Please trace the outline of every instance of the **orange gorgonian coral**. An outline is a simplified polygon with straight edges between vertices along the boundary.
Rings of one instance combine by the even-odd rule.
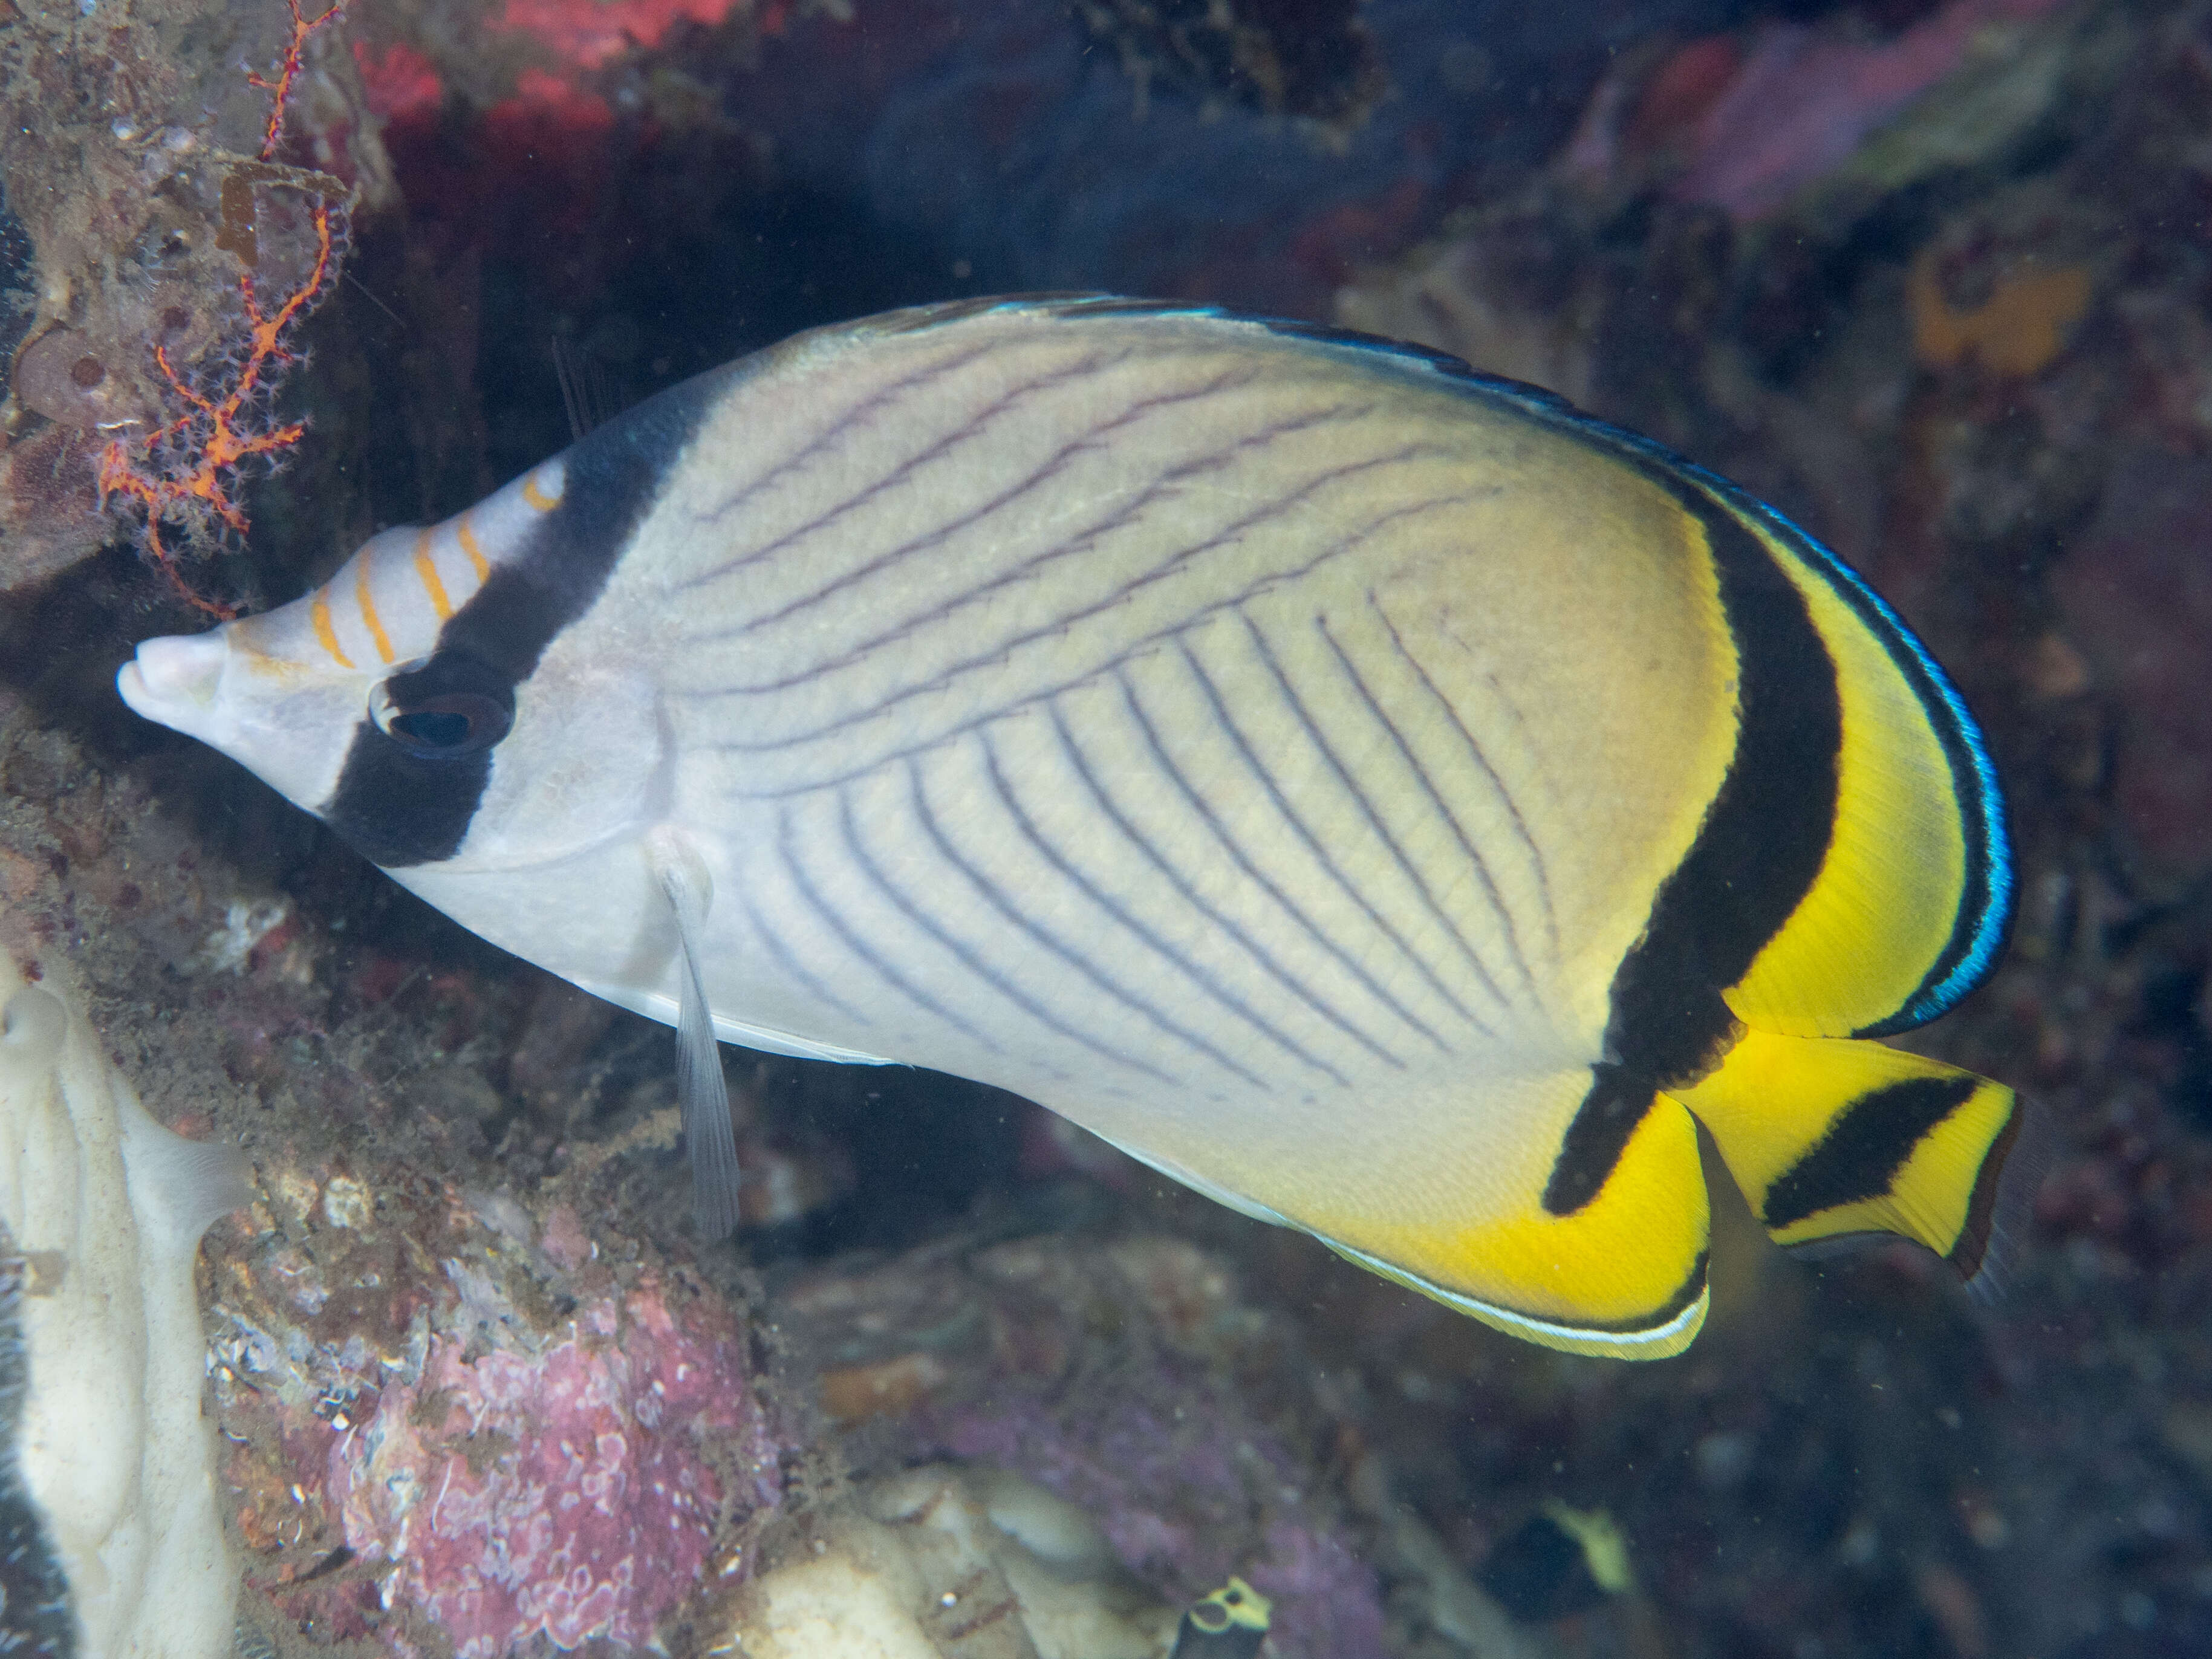
[[[270,464],[303,435],[305,422],[278,422],[272,413],[275,382],[301,356],[291,343],[298,324],[334,283],[345,243],[346,205],[326,196],[314,198],[309,217],[313,244],[303,272],[274,305],[265,305],[257,283],[251,238],[245,246],[235,315],[197,364],[185,369],[173,362],[166,343],[154,346],[156,367],[182,411],[142,438],[112,441],[100,457],[97,482],[103,507],[120,499],[144,515],[138,532],[142,545],[185,599],[204,612],[228,619],[235,609],[198,593],[181,574],[163,526],[181,525],[188,536],[245,536],[249,523],[234,495],[240,464],[257,458]],[[258,161],[272,164],[309,38],[340,16],[347,0],[336,0],[319,16],[303,17],[299,0],[289,0],[292,27],[275,78],[249,74],[250,83],[273,94]],[[236,181],[243,192],[283,178],[257,179],[242,171]],[[250,193],[244,213],[251,223]]]

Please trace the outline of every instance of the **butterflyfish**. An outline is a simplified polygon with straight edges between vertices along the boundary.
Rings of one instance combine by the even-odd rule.
[[[1511,1333],[1573,1352],[1650,1358],[1682,1350],[1705,1314],[1708,1217],[1698,1123],[1780,1243],[1895,1233],[1983,1275],[2022,1174],[2023,1104],[2008,1087],[1874,1041],[1941,1014],[1988,974],[2007,928],[2013,884],[2000,795],[1983,738],[1944,672],[1865,582],[1801,529],[1720,478],[1547,394],[1407,345],[1178,304],[1057,297],[951,303],[814,331],[661,392],[442,525],[384,531],[306,598],[196,636],[148,640],[118,678],[131,708],[231,755],[465,927],[612,1002],[675,1025],[700,1227],[718,1237],[734,1224],[737,1172],[715,1039],[783,1054],[932,1066],[1049,1106],[1169,1176]]]

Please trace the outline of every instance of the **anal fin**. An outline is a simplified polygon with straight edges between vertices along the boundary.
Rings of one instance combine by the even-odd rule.
[[[1284,1204],[1283,1212],[1350,1260],[1509,1334],[1568,1352],[1628,1358],[1658,1358],[1680,1352],[1700,1329],[1707,1307],[1708,1198],[1693,1121],[1680,1104],[1646,1088],[1625,1092],[1615,1078],[1583,1070],[1492,1085],[1488,1107],[1543,1134],[1543,1155],[1527,1162],[1485,1157],[1479,1148],[1454,1144],[1465,1105],[1438,1119],[1423,1146],[1421,1177],[1364,1183],[1348,1164],[1334,1170],[1341,1196],[1360,1195],[1359,1206]],[[1450,1190],[1458,1202],[1412,1201],[1416,1188]]]
[[[1754,1212],[1778,1244],[1796,1249],[1857,1235],[1891,1234],[1917,1241],[1947,1259],[1978,1290],[1994,1285],[2011,1231],[2041,1174],[2030,1109],[2008,1087],[1935,1060],[1864,1040],[1785,1036],[1754,1030],[1746,1033],[1718,1068],[1694,1086],[1671,1091],[1705,1125]]]

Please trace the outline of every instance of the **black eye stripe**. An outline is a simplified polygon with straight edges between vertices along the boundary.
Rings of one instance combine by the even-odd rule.
[[[450,857],[459,848],[490,775],[494,749],[512,726],[514,708],[513,687],[501,672],[465,653],[445,650],[389,678],[376,689],[353,738],[337,789],[321,815],[363,855],[385,867],[402,867]]]
[[[483,586],[441,628],[434,655],[391,677],[352,737],[337,787],[319,814],[363,855],[386,868],[404,868],[451,859],[462,845],[490,777],[495,745],[514,720],[515,687],[530,677],[551,639],[591,609],[664,477],[683,453],[706,412],[745,367],[742,363],[710,373],[652,399],[597,429],[566,453],[562,503],[533,523],[524,544],[502,559]],[[452,713],[470,714],[471,731],[457,747],[438,742],[451,729],[416,719],[394,731],[392,720]],[[478,718],[495,734],[479,742]],[[486,699],[485,704],[447,702],[471,697]]]
[[[354,732],[338,786],[320,815],[357,851],[374,863],[391,869],[451,858],[463,840],[491,772],[493,751],[489,746],[464,750],[450,757],[427,757],[379,727],[374,720],[364,717]]]

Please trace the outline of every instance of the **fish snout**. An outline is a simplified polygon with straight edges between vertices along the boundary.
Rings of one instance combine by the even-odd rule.
[[[163,724],[177,726],[179,718],[208,711],[218,693],[228,648],[220,629],[197,635],[158,637],[141,642],[134,659],[124,665],[118,676],[118,689],[126,704],[140,715]]]

